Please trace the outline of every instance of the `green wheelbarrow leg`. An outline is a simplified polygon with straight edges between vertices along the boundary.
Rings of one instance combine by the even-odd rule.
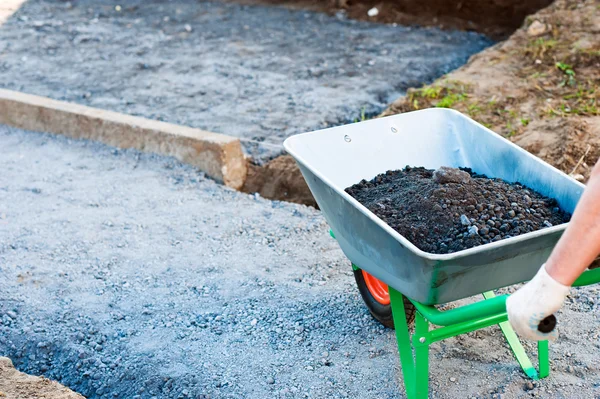
[[[518,338],[514,330],[507,320],[503,322],[499,323],[499,325],[512,351],[525,374],[530,378],[534,380],[547,377],[549,374],[549,364],[548,341],[540,341],[538,344],[539,374],[535,368],[529,358],[524,348]],[[492,290],[483,294],[483,295],[486,300],[496,297]]]
[[[544,378],[548,377],[550,372],[549,355],[549,341],[538,341],[538,348],[539,370],[539,378]]]
[[[416,382],[416,398],[421,399],[428,399],[429,356],[429,344],[416,346],[413,344],[415,347],[415,360]],[[429,332],[429,323],[418,311],[415,316],[415,333],[413,339],[423,341],[425,340],[424,336]]]
[[[499,325],[510,347],[526,375],[535,380],[549,376],[548,341],[538,342],[539,373],[535,368],[526,353],[516,334],[506,319],[506,313],[495,309],[496,302],[502,298],[495,299],[494,292],[487,292],[483,294],[486,301],[491,300],[489,306],[493,311],[487,314],[482,311],[479,318],[468,318],[464,321],[462,316],[463,310],[456,309],[450,318],[450,313],[443,327],[436,330],[429,331],[429,325],[428,316],[436,317],[440,312],[430,307],[413,302],[418,309],[415,320],[415,332],[412,343],[409,329],[406,320],[403,297],[401,293],[389,287],[390,296],[400,359],[405,386],[408,399],[426,399],[428,395],[429,359],[429,345],[434,342],[496,324]],[[489,305],[480,305],[477,309],[482,308]]]
[[[409,399],[427,399],[428,395],[428,353],[429,349],[427,345],[415,348],[415,356],[413,359],[413,346],[411,342],[410,334],[406,319],[404,308],[403,295],[389,286],[390,299],[401,365],[407,397]],[[427,333],[429,328],[429,324],[422,315],[417,312],[416,316],[415,337],[419,337]]]

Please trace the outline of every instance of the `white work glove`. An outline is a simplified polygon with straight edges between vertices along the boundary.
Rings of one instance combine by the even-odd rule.
[[[561,308],[565,299],[569,292],[570,287],[562,284],[553,279],[546,271],[545,265],[543,265],[533,279],[527,283],[508,298],[506,304],[509,322],[520,337],[537,341],[546,340],[556,340],[558,336],[556,328],[551,333],[544,333],[538,330],[538,326],[541,321],[548,316],[552,315]]]

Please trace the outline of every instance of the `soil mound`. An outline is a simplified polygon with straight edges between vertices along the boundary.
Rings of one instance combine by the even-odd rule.
[[[568,222],[571,215],[561,210],[555,199],[548,198],[518,183],[512,183],[478,174],[467,168],[458,169],[443,167],[435,171],[423,168],[407,166],[404,170],[389,171],[369,181],[364,180],[346,189],[349,194],[423,251],[440,254],[450,253]]]

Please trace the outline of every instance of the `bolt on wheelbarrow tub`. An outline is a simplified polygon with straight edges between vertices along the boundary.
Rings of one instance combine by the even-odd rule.
[[[442,166],[467,167],[490,177],[523,184],[546,196],[556,199],[562,210],[572,213],[584,189],[584,185],[457,111],[446,109],[427,109],[293,136],[284,141],[285,150],[295,158],[306,181],[345,255],[355,264],[411,299],[427,305],[446,303],[531,279],[546,260],[567,224],[555,226],[449,254],[434,254],[423,252],[343,190],[363,179],[369,180],[386,171],[401,169],[408,165],[436,169]]]

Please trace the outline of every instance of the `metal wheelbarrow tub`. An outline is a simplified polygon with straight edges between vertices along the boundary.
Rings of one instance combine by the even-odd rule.
[[[573,212],[585,186],[553,167],[457,111],[437,108],[418,111],[292,136],[283,143],[286,151],[295,158],[307,183],[344,253],[353,263],[411,299],[427,305],[445,303],[531,279],[546,260],[567,224],[556,226],[449,254],[431,254],[419,249],[344,191],[349,186],[387,171],[401,169],[408,165],[435,169],[441,166],[469,167],[478,173],[512,182],[519,182],[549,197],[555,198],[563,210]]]

